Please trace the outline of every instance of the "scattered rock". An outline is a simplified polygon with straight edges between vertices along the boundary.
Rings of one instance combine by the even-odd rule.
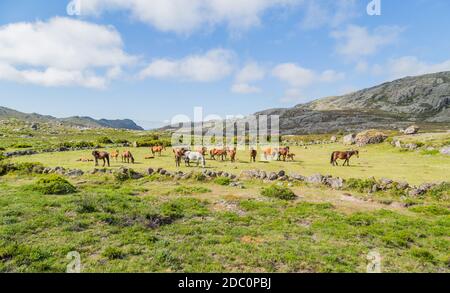
[[[337,142],[337,137],[336,136],[332,136],[330,140],[330,142],[334,143]]]
[[[152,168],[148,168],[147,170],[147,174],[150,175],[151,175],[156,171]]]
[[[420,129],[417,125],[413,125],[409,127],[402,132],[406,135],[413,135],[418,133]]]
[[[440,151],[441,154],[444,155],[450,155],[450,146],[445,146],[447,147],[443,147]]]
[[[355,139],[358,146],[364,146],[370,144],[378,144],[383,142],[387,139],[387,135],[379,131],[375,130],[367,130],[357,134]]]
[[[268,174],[268,179],[271,181],[277,180],[278,179],[278,175],[274,172],[272,172]]]
[[[285,171],[282,170],[278,172],[278,176],[281,177],[285,176],[286,175]]]
[[[320,174],[317,174],[310,176],[306,178],[306,182],[308,183],[315,184],[321,184],[323,181],[324,177]]]
[[[356,143],[356,135],[354,134],[350,134],[345,136],[344,135],[343,142],[346,145],[352,145]]]
[[[332,188],[335,189],[341,189],[344,185],[344,180],[341,178],[326,178],[326,184]]]
[[[84,175],[84,172],[83,171],[78,169],[73,169],[75,170],[71,170],[66,173],[66,176],[75,177],[79,177]]]

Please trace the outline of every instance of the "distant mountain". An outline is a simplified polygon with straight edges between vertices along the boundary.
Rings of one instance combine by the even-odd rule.
[[[301,104],[289,109],[275,109],[263,111],[256,114],[280,114],[280,130],[285,134],[310,133],[320,133],[336,131],[353,131],[371,128],[379,128],[398,129],[412,123],[417,123],[426,125],[437,124],[448,128],[450,124],[450,71],[432,74],[404,78],[352,93],[347,95],[323,98],[306,104]]]
[[[143,130],[143,128],[138,125],[133,121],[128,119],[120,120],[109,120],[105,119],[97,120],[90,117],[79,117],[77,116],[65,118],[56,118],[52,116],[42,115],[34,113],[29,114],[20,112],[15,110],[0,106],[0,119],[7,119],[14,118],[22,120],[33,122],[39,122],[44,123],[46,122],[61,123],[65,125],[72,126],[94,128],[112,128],[134,130]]]

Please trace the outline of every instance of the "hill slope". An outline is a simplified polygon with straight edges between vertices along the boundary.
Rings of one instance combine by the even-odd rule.
[[[33,122],[46,122],[61,123],[66,125],[73,126],[93,128],[99,128],[103,127],[108,128],[127,129],[132,130],[143,130],[143,128],[139,126],[133,121],[128,119],[118,120],[109,120],[105,119],[97,120],[90,117],[77,117],[79,116],[64,118],[56,118],[52,116],[41,115],[34,113],[29,114],[20,112],[15,110],[0,106],[0,119],[8,119],[13,118],[26,121]]]
[[[450,125],[450,71],[432,74],[404,78],[342,96],[324,98],[308,103],[285,109],[272,109],[256,113],[258,115],[280,115],[280,130],[285,134],[319,133],[343,130],[350,131],[372,128],[389,128],[393,129],[404,127],[410,123],[431,124]]]

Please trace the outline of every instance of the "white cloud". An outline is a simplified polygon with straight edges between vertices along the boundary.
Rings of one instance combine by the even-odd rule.
[[[252,62],[247,64],[237,73],[235,78],[235,82],[232,87],[232,92],[237,93],[244,94],[248,94],[257,93],[261,92],[261,88],[251,85],[252,82],[260,81],[264,78],[266,74],[266,70],[256,62]]]
[[[393,59],[388,62],[387,69],[390,75],[390,78],[394,79],[401,78],[407,76],[413,76],[431,73],[446,71],[450,71],[450,60],[447,60],[440,63],[428,63],[420,60],[416,57],[412,56],[407,56],[396,59]]]
[[[314,71],[299,66],[293,63],[285,63],[276,66],[272,72],[274,76],[283,81],[288,83],[294,87],[304,87],[308,86],[315,81],[316,77]]]
[[[293,63],[285,63],[276,66],[273,70],[272,74],[279,79],[287,83],[292,87],[297,88],[302,88],[307,87],[314,83],[321,82],[335,82],[341,80],[345,78],[345,74],[337,72],[333,70],[326,70],[320,73],[314,72],[316,71],[310,69],[304,68]]]
[[[105,11],[118,10],[126,10],[136,19],[152,26],[161,31],[187,34],[207,26],[214,26],[220,24],[226,24],[231,30],[242,29],[247,29],[260,24],[263,13],[270,8],[288,6],[303,2],[300,0],[191,0],[153,0],[149,1],[141,0],[78,0],[81,4],[81,13],[84,15],[98,15]]]
[[[337,53],[351,59],[357,59],[375,54],[381,48],[397,41],[398,37],[403,30],[403,28],[396,26],[382,26],[378,27],[371,32],[365,27],[353,25],[349,25],[346,29],[332,32],[330,35],[338,41],[336,49]]]
[[[284,96],[279,100],[283,103],[303,103],[307,101],[307,97],[303,94],[301,90],[297,88],[290,88],[285,91]]]
[[[202,55],[191,55],[179,60],[161,59],[154,60],[144,69],[140,72],[139,77],[142,79],[146,78],[169,79],[174,79],[183,81],[210,82],[220,80],[230,75],[233,69],[233,64],[234,55],[232,51],[221,49],[215,49],[209,51]]]
[[[310,0],[305,2],[305,14],[304,18],[301,22],[301,27],[304,29],[316,29],[325,26],[332,27],[336,27],[345,23],[358,15],[357,10],[358,6],[356,0]]]
[[[232,87],[231,89],[233,93],[244,94],[249,94],[260,93],[261,91],[261,89],[259,87],[253,86],[249,84],[245,83],[235,83]]]
[[[67,86],[72,85],[99,88],[105,87],[110,78],[117,77],[123,66],[132,63],[135,59],[124,52],[122,48],[123,44],[119,33],[111,27],[103,26],[72,19],[56,17],[46,22],[39,21],[31,23],[24,22],[11,24],[0,27],[0,79],[47,86]]]

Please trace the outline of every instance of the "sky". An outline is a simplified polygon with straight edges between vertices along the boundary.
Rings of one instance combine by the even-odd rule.
[[[450,70],[450,1],[446,0],[162,0],[50,0],[44,1],[22,0],[0,0],[0,105],[29,113],[33,112],[61,117],[77,115],[111,119],[130,118],[146,128],[162,126],[179,114],[192,116],[195,106],[203,107],[203,115],[246,115],[269,108],[289,107],[323,97],[340,95],[406,76]]]

